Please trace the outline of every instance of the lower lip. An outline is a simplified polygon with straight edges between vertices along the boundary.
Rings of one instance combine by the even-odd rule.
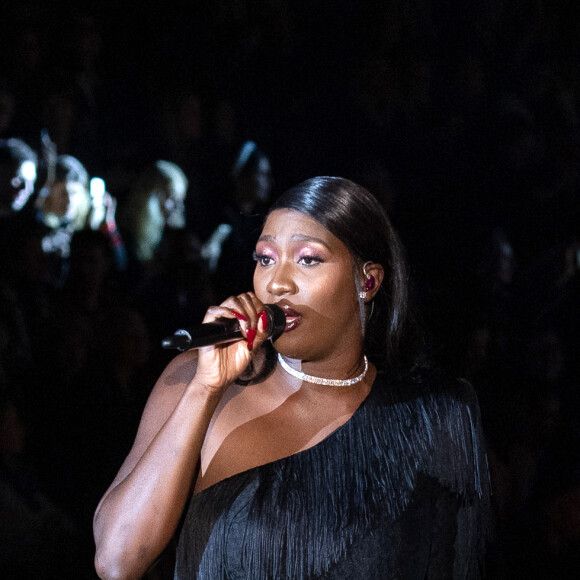
[[[293,330],[299,326],[301,322],[302,318],[300,317],[287,317],[286,322],[285,332],[289,332]]]

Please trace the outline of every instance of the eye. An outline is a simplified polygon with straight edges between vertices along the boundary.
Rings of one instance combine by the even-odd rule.
[[[259,254],[255,252],[254,251],[253,258],[259,265],[263,267],[268,266],[274,263],[274,261],[271,257],[264,254]]]
[[[316,257],[318,256],[307,255],[303,255],[298,259],[298,263],[305,266],[309,267],[311,266],[315,266],[323,262],[322,258]]]

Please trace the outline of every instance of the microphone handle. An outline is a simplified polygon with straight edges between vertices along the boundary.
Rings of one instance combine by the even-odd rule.
[[[173,335],[162,340],[162,347],[166,349],[176,349],[182,351],[189,349],[225,343],[239,340],[243,338],[238,319],[220,318],[214,322],[201,324],[193,330],[179,329]],[[268,338],[275,340],[283,333],[286,321],[283,310],[275,305],[264,305],[268,316]]]
[[[200,324],[195,330],[193,337],[187,329],[180,329],[175,332],[173,336],[163,339],[162,343],[162,347],[168,349],[177,349],[182,351],[193,348],[199,348],[205,346],[214,345],[239,340],[243,337],[238,320],[222,318],[218,322],[206,323]]]

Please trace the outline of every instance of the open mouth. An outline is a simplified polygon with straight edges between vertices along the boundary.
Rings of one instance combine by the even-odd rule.
[[[300,313],[289,307],[284,306],[283,309],[286,316],[286,321],[285,332],[289,332],[289,331],[293,330],[299,326],[302,320],[302,316]]]

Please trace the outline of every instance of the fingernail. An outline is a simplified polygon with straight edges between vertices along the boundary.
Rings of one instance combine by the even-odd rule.
[[[262,311],[259,315],[260,323],[261,321],[262,326],[261,331],[266,331],[268,327],[268,315],[266,311]]]
[[[244,321],[247,321],[247,317],[246,317],[240,313],[234,310],[232,310],[232,314],[237,318]]]
[[[253,347],[254,340],[256,336],[257,332],[257,329],[249,328],[248,328],[246,332],[247,338],[247,349],[251,351]]]

